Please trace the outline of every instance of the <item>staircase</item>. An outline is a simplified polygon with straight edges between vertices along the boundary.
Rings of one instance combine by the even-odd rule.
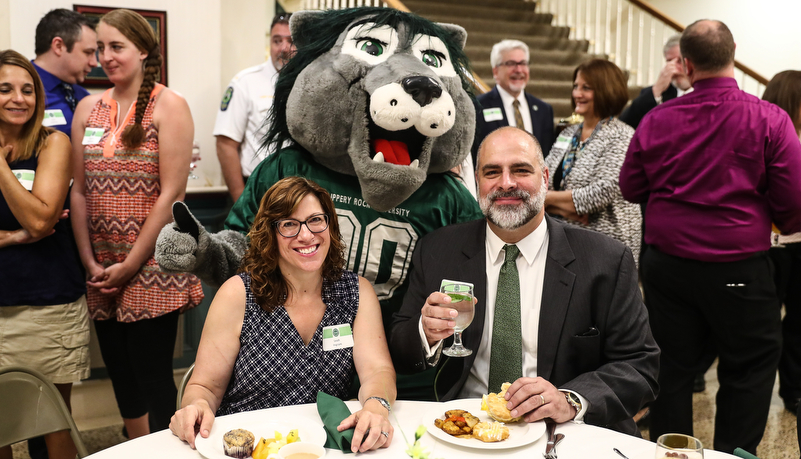
[[[589,42],[585,40],[572,40],[568,38],[570,29],[566,27],[551,26],[553,15],[536,12],[536,3],[522,0],[404,0],[403,4],[413,12],[432,21],[457,24],[467,29],[468,37],[465,50],[474,71],[491,88],[494,84],[490,60],[491,46],[504,39],[516,39],[527,43],[530,49],[530,79],[526,91],[552,105],[556,119],[568,117],[572,112],[571,102],[572,78],[574,68],[582,62],[595,57],[606,58],[605,55],[593,55],[588,53]],[[636,97],[640,88],[631,87],[630,98]]]
[[[469,34],[465,50],[474,71],[490,88],[494,85],[490,57],[492,46],[503,39],[516,39],[524,42],[530,47],[530,79],[526,91],[552,105],[556,119],[567,117],[572,113],[571,100],[573,70],[578,64],[593,57],[587,51],[589,44],[586,40],[568,40],[569,28],[551,26],[553,15],[536,13],[536,3],[519,0],[405,0],[404,4],[412,11],[435,22],[455,23],[465,28]]]

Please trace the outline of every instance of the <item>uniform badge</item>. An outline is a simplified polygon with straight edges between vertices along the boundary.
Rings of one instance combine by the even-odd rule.
[[[220,110],[222,111],[226,111],[232,98],[233,93],[233,89],[230,85],[224,94],[224,95],[221,102]]]

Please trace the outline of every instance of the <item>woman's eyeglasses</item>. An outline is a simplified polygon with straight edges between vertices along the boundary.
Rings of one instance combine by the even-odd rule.
[[[320,233],[326,230],[329,224],[329,216],[326,214],[318,214],[310,216],[306,221],[301,221],[294,219],[284,219],[273,222],[273,225],[283,237],[291,238],[297,236],[301,229],[302,225],[306,225],[307,229],[313,233]]]

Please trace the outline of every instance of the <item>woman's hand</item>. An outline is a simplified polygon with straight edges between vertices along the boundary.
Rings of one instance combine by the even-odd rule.
[[[375,409],[383,412],[381,414],[364,408],[343,420],[337,428],[339,432],[355,427],[351,448],[352,452],[363,452],[376,449],[380,447],[385,448],[389,446],[392,440],[394,430],[388,419],[388,412],[382,407]]]
[[[191,447],[195,449],[195,441],[196,435],[200,434],[202,438],[208,438],[215,416],[207,403],[201,400],[194,404],[189,405],[179,410],[172,416],[169,428],[173,434],[177,436],[183,441],[188,442]]]
[[[91,269],[87,268],[90,274],[90,278],[87,284],[88,287],[96,289],[102,294],[110,295],[115,293],[127,282],[134,276],[140,267],[132,268],[128,262],[123,262],[114,264],[106,268],[101,272],[97,272],[94,268]]]

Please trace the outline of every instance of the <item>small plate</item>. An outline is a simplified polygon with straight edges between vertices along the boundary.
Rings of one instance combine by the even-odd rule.
[[[260,437],[269,438],[274,438],[274,432],[278,431],[285,437],[290,430],[297,429],[301,442],[310,443],[324,446],[327,437],[320,418],[304,416],[288,417],[281,416],[280,420],[270,419],[270,415],[262,411],[251,411],[215,418],[208,438],[204,438],[198,435],[195,443],[197,451],[208,459],[231,459],[224,454],[223,439],[224,434],[233,429],[244,429],[252,432],[257,442]]]
[[[520,422],[504,424],[509,428],[510,434],[506,440],[498,442],[486,443],[474,438],[465,439],[451,436],[434,425],[434,418],[444,419],[445,411],[459,409],[467,411],[482,421],[493,422],[485,411],[481,411],[481,399],[463,399],[446,402],[434,407],[426,412],[422,421],[430,434],[442,441],[459,446],[476,449],[506,449],[520,447],[534,442],[545,434],[546,426],[544,421],[539,421],[532,423]]]

